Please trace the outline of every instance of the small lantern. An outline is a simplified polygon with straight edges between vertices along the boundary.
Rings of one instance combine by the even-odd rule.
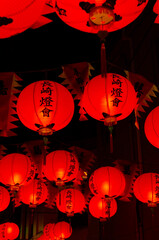
[[[70,237],[72,233],[72,228],[70,224],[66,222],[62,221],[57,223],[56,223],[54,227],[54,233],[57,238],[63,240]]]
[[[8,190],[1,186],[0,187],[0,212],[4,211],[8,206],[10,202],[10,195],[8,191]]]
[[[17,239],[17,238],[19,235],[19,227],[14,223],[10,222],[6,222],[6,223],[0,225],[0,239],[8,239],[10,240]]]

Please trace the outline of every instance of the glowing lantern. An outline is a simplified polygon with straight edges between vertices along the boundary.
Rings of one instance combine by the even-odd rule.
[[[56,237],[61,239],[62,240],[63,240],[70,237],[72,233],[72,228],[70,224],[66,222],[62,221],[57,223],[56,223],[54,227],[54,233]]]
[[[5,210],[8,206],[10,202],[10,196],[8,190],[1,186],[0,187],[0,212]]]
[[[22,1],[20,0],[1,0],[0,16],[0,38],[7,38],[14,35],[22,32],[31,27],[40,17],[44,8],[46,0],[33,0],[35,1],[29,0]]]
[[[50,224],[45,225],[43,232],[44,239],[49,239],[47,240],[54,239],[55,239],[53,229],[54,231],[54,228],[55,224],[48,223]]]
[[[92,193],[95,195],[99,194],[99,196],[104,197],[114,198],[117,197],[122,194],[125,188],[125,178],[122,172],[116,168],[112,167],[102,167],[94,171],[94,173],[90,176],[89,183],[89,187]]]
[[[125,118],[130,115],[133,110],[135,106],[137,101],[136,94],[134,88],[130,82],[124,77],[114,73],[108,73],[107,78],[103,78],[99,75],[95,77],[89,82],[85,88],[82,100],[82,105],[86,112],[92,117],[100,121],[104,121],[105,125],[109,126],[115,124],[117,120],[121,120]]]
[[[152,207],[156,206],[159,201],[159,174],[153,173],[147,173],[140,175],[136,180],[134,184],[134,194],[137,199],[142,202],[148,204],[148,206]]]
[[[124,0],[126,1],[118,0],[113,1],[97,0],[92,0],[86,1],[76,0],[78,1],[69,0],[63,1],[61,0],[53,1],[57,13],[60,18],[67,24],[72,27],[85,32],[96,33],[100,30],[104,30],[109,32],[118,30],[126,26],[137,18],[141,13],[145,7],[149,0]]]
[[[13,153],[7,155],[0,160],[0,182],[1,182],[6,185],[10,185],[11,187],[11,189],[18,189],[19,187],[19,186],[28,184],[34,178],[35,174],[34,166],[32,164],[29,158],[25,155],[17,153]]]
[[[62,150],[58,150],[48,154],[46,157],[46,165],[44,168],[44,173],[47,178],[51,181],[55,181],[57,185],[61,185],[65,182],[67,182],[71,181],[76,178],[79,168],[79,164],[77,159],[75,155],[74,154],[67,151]]]
[[[115,199],[104,199],[97,196],[94,196],[90,201],[89,206],[89,210],[92,216],[101,220],[99,221],[104,221],[109,218],[113,216],[116,213],[117,209],[117,204]]]
[[[159,125],[158,121],[159,115],[159,107],[157,107],[153,109],[149,114],[146,119],[144,127],[145,133],[145,134],[148,140],[151,144],[157,148],[159,148]]]
[[[48,193],[46,185],[41,181],[39,180],[33,180],[31,183],[25,186],[20,187],[19,193],[20,197],[20,200],[25,204],[27,204],[31,206],[31,207],[35,207],[40,204],[41,204],[46,200]]]
[[[35,131],[38,131],[40,135],[51,135],[55,131],[59,130],[65,127],[71,120],[73,116],[74,110],[74,102],[72,96],[68,90],[60,84],[52,81],[44,80],[43,81],[39,81],[31,84],[24,88],[20,95],[18,99],[17,106],[17,113],[22,123],[27,127]]]
[[[7,222],[5,223],[0,225],[0,239],[10,239],[8,240],[16,239],[19,235],[19,228],[15,223]]]
[[[85,199],[83,195],[79,190],[68,188],[69,189],[65,189],[59,192],[56,199],[56,205],[59,210],[60,211],[67,214],[67,216],[73,216],[75,212],[76,213],[79,213],[83,211],[85,206]]]

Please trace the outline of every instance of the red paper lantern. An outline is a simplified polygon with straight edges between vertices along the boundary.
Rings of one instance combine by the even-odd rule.
[[[67,216],[73,216],[75,212],[76,213],[79,213],[83,211],[85,206],[85,199],[82,193],[78,190],[70,188],[66,189],[65,189],[59,192],[56,199],[56,205],[59,210],[60,211],[67,214]]]
[[[8,206],[10,202],[10,196],[8,190],[1,186],[0,187],[0,212],[4,211]]]
[[[114,198],[119,196],[124,192],[125,186],[125,178],[122,172],[116,168],[112,167],[102,167],[94,171],[94,173],[90,176],[89,183],[89,187],[92,193],[95,195],[99,194],[102,197],[109,197]]]
[[[5,223],[0,225],[0,239],[10,239],[8,240],[16,239],[19,235],[19,228],[15,223],[7,222]]]
[[[62,240],[63,240],[70,237],[72,233],[72,228],[70,224],[66,222],[62,221],[57,223],[56,222],[54,229],[54,233],[56,237],[61,239]]]
[[[45,226],[43,231],[44,239],[48,240],[52,239],[53,240],[55,239],[54,232],[54,228],[55,224],[53,223],[54,224],[50,223],[46,225]]]
[[[154,147],[159,148],[159,125],[158,121],[159,115],[159,107],[157,107],[153,109],[149,114],[146,119],[144,127],[145,133],[146,136],[148,140]]]
[[[25,186],[20,187],[19,193],[20,199],[24,204],[27,204],[31,206],[31,207],[35,207],[40,204],[41,204],[46,200],[48,193],[46,185],[41,181],[39,180],[33,180],[31,183]]]
[[[152,207],[156,206],[156,205],[159,201],[159,174],[155,173],[146,173],[141,175],[136,179],[136,180],[134,184],[134,194],[137,199],[142,202],[148,204],[148,206]]]
[[[28,184],[31,180],[32,181],[35,175],[35,172],[34,167],[29,158],[25,155],[17,153],[13,153],[7,155],[0,160],[0,182],[1,182],[6,185],[10,185],[12,189],[20,188],[19,187],[19,186]]]
[[[14,35],[22,32],[31,27],[40,17],[42,13],[46,1],[44,0],[33,0],[35,1],[29,0],[22,1],[20,0],[1,0],[0,17],[0,38],[7,38]]]
[[[44,173],[47,178],[51,181],[55,181],[57,185],[61,185],[65,182],[67,182],[71,181],[76,178],[79,168],[79,164],[77,159],[75,155],[74,154],[64,150],[58,150],[48,154],[46,157],[46,165],[44,168]]]
[[[149,0],[123,0],[125,1],[118,0],[114,1],[96,0],[83,1],[79,0],[76,1],[70,0],[63,1],[61,0],[54,1],[55,8],[59,17],[67,24],[72,27],[85,32],[96,33],[100,30],[104,30],[109,32],[118,30],[126,26],[137,18],[141,13],[147,4]]]
[[[68,90],[60,84],[52,81],[44,80],[43,81],[39,81],[31,84],[24,88],[19,97],[17,103],[17,113],[22,123],[27,127],[35,131],[39,131],[39,134],[44,135],[49,135],[56,131],[61,129],[65,127],[71,120],[73,116],[74,110],[74,102],[72,96]]]
[[[115,199],[105,199],[101,198],[98,196],[93,196],[89,203],[89,210],[92,216],[96,218],[98,218],[102,221],[104,221],[109,218],[113,216],[116,213],[117,209],[117,204]]]
[[[92,117],[100,121],[104,121],[106,125],[110,125],[113,121],[116,122],[116,120],[121,120],[125,118],[130,115],[133,110],[135,106],[137,101],[136,94],[134,88],[130,82],[124,77],[114,73],[108,73],[107,78],[103,78],[99,75],[95,77],[89,82],[85,88],[82,100],[82,105],[86,112]]]

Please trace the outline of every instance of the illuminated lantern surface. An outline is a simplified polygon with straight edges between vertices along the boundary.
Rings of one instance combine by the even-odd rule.
[[[114,73],[108,73],[106,79],[101,77],[101,75],[99,75],[95,77],[86,85],[83,96],[82,101],[82,105],[87,113],[87,114],[96,119],[102,121],[108,121],[108,126],[109,124],[109,118],[105,118],[102,113],[104,113],[111,117],[120,114],[120,116],[117,116],[117,120],[121,120],[125,118],[129,115],[130,115],[133,110],[135,106],[137,101],[136,94],[134,88],[130,82],[125,78],[124,77]]]
[[[60,211],[67,214],[67,216],[73,216],[75,212],[76,213],[79,213],[83,211],[85,206],[85,199],[83,195],[79,190],[68,188],[69,189],[65,189],[59,192],[56,199],[56,205],[59,210]]]
[[[10,222],[6,222],[6,223],[0,225],[0,239],[10,239],[8,240],[16,239],[19,235],[19,227],[14,223]]]
[[[53,229],[54,231],[54,225],[56,224],[52,224],[50,223],[46,225],[45,226],[43,232],[44,237],[46,240],[55,239]]]
[[[73,116],[74,110],[74,102],[71,94],[65,87],[58,83],[52,81],[45,80],[41,81],[35,82],[29,85],[25,88],[23,90],[19,96],[17,103],[17,113],[22,123],[27,127],[35,131],[39,131],[39,134],[44,135],[50,135],[54,131],[60,130],[66,126],[71,120]]]
[[[148,204],[148,206],[156,206],[156,205],[159,200],[159,174],[155,173],[145,173],[141,175],[136,179],[136,180],[134,184],[134,194],[137,199],[142,202]]]
[[[37,180],[33,180],[31,183],[25,186],[20,187],[19,193],[20,197],[20,200],[25,204],[27,204],[34,207],[35,206],[41,204],[46,200],[48,193],[46,185],[41,181]]]
[[[90,0],[86,1],[76,0],[77,1],[69,0],[64,1],[62,0],[54,0],[57,14],[65,23],[72,27],[85,32],[96,33],[100,30],[105,30],[109,32],[118,30],[124,27],[136,19],[141,13],[145,7],[149,0],[123,0],[125,1],[119,0],[114,1],[96,0]]]
[[[43,9],[45,5],[45,0],[27,0],[23,1],[19,0],[1,0],[0,15],[0,38],[7,38],[14,35],[22,32],[31,27],[40,17],[42,13]]]
[[[19,186],[28,184],[34,178],[35,174],[34,166],[32,164],[29,158],[25,155],[17,153],[13,153],[7,155],[0,160],[0,182],[1,182],[6,185],[11,185],[11,187],[15,188]]]
[[[153,109],[149,114],[146,119],[144,127],[145,133],[146,136],[148,140],[154,147],[159,148],[159,121],[158,123],[159,115],[159,107],[157,107]]]
[[[10,202],[10,196],[8,190],[1,186],[0,187],[0,212],[6,209],[8,206]]]
[[[101,198],[98,196],[93,196],[89,203],[89,210],[92,216],[96,218],[98,218],[102,220],[105,220],[112,216],[116,213],[117,209],[117,204],[115,199],[105,199]]]
[[[114,198],[117,197],[122,194],[125,188],[125,178],[122,172],[116,168],[112,167],[102,167],[94,171],[94,173],[90,176],[89,183],[89,187],[92,193],[95,195],[99,194],[99,196],[104,197],[110,197]]]
[[[77,159],[75,155],[74,154],[64,150],[58,150],[48,154],[46,157],[46,165],[44,168],[44,173],[47,178],[51,181],[54,181],[59,185],[65,182],[71,181],[76,178],[77,175],[79,170],[79,164]]]
[[[54,227],[54,233],[56,237],[61,239],[65,239],[70,237],[72,233],[72,228],[70,224],[66,222],[62,221],[57,223],[56,223]]]

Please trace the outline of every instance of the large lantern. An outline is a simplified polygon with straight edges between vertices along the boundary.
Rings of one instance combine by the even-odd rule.
[[[52,81],[45,80],[41,81],[35,82],[31,84],[24,88],[19,97],[17,103],[17,113],[22,123],[27,127],[35,131],[37,131],[42,135],[49,135],[56,131],[61,129],[65,127],[71,120],[73,116],[74,110],[74,102],[71,94],[65,87],[58,83]]]
[[[1,186],[0,187],[0,212],[5,210],[8,206],[10,202],[10,196],[8,190]]]
[[[60,211],[67,214],[67,216],[73,216],[75,212],[76,213],[79,213],[83,211],[85,206],[85,199],[82,193],[78,190],[70,188],[66,189],[65,189],[59,192],[56,199],[56,205],[59,210]]]
[[[22,1],[20,0],[1,0],[0,15],[0,38],[7,38],[14,35],[22,32],[29,28],[39,19],[42,14],[45,4],[46,0],[33,0],[35,1],[29,0]]]
[[[11,189],[15,189],[19,188],[19,186],[28,184],[33,179],[35,175],[35,171],[34,167],[29,158],[25,155],[17,153],[13,153],[7,155],[0,160],[0,182],[4,183],[3,184],[11,186]]]
[[[89,82],[85,88],[81,104],[87,113],[87,114],[96,119],[105,122],[105,125],[110,125],[114,123],[118,120],[121,120],[125,118],[130,115],[133,110],[135,106],[137,101],[136,94],[134,88],[130,82],[124,77],[114,73],[107,73],[107,77],[104,78],[99,75],[95,77]]]
[[[89,210],[92,216],[101,220],[99,221],[104,221],[109,218],[113,216],[116,213],[117,209],[117,204],[115,199],[109,199],[101,198],[98,196],[93,196],[89,203]]]
[[[146,119],[144,127],[145,133],[146,136],[148,140],[151,144],[157,148],[159,148],[159,124],[158,120],[159,116],[159,107],[157,107],[153,109],[149,114]]]
[[[56,223],[54,227],[54,233],[57,238],[63,240],[70,237],[72,233],[72,228],[70,224],[66,222],[62,221],[57,223]]]
[[[117,197],[123,193],[125,188],[125,178],[122,172],[116,168],[114,167],[102,167],[98,169],[94,171],[94,172],[90,177],[89,182],[89,186],[91,191],[94,195],[98,195],[97,194],[102,197],[110,198],[114,198]]]
[[[74,180],[77,176],[79,169],[79,165],[78,161],[76,157],[73,153],[63,150],[58,150],[48,154],[46,157],[46,166],[44,166],[44,173],[47,178],[51,181],[55,181],[57,185],[61,185],[65,182],[68,182]]]
[[[20,187],[19,194],[20,199],[24,204],[28,204],[29,205],[32,207],[36,207],[37,205],[41,204],[46,200],[48,193],[46,185],[43,182],[39,180],[33,180],[31,183],[25,186]]]
[[[0,239],[8,239],[10,240],[17,239],[17,238],[19,235],[19,227],[14,223],[10,222],[6,222],[6,223],[0,225]]]
[[[109,32],[118,30],[126,26],[137,18],[141,13],[145,7],[149,0],[123,0],[125,1],[119,0],[88,0],[84,1],[78,0],[75,1],[71,0],[61,1],[63,0],[53,0],[57,14],[65,23],[72,27],[85,32],[96,33],[100,30],[104,30]]]
[[[159,174],[155,173],[147,173],[140,175],[136,180],[134,184],[134,194],[137,199],[142,202],[148,204],[148,206],[152,207],[156,206],[159,201]]]

